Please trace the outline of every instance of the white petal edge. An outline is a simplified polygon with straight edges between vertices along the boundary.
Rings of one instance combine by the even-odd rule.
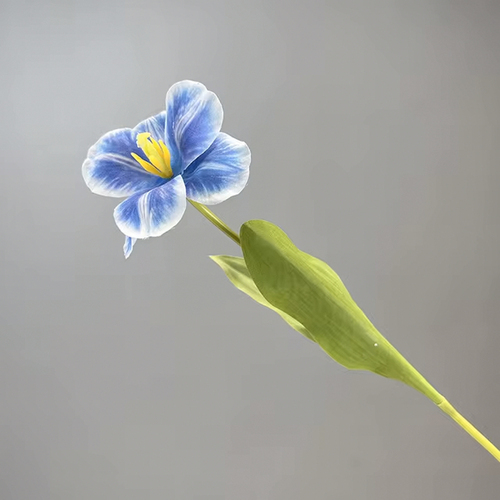
[[[218,204],[236,195],[240,194],[248,182],[251,159],[251,153],[247,144],[224,133],[219,133],[217,138],[207,151],[193,162],[184,173],[187,197],[199,203],[210,205]]]
[[[186,194],[184,181],[181,176],[177,176],[168,182],[158,187],[144,193],[134,195],[121,203],[114,210],[115,221],[119,229],[127,236],[131,238],[142,239],[160,236],[172,228],[181,220],[186,208]]]
[[[128,259],[132,252],[135,244],[137,240],[136,238],[132,238],[128,236],[125,236],[125,241],[123,246],[123,250],[125,259]]]

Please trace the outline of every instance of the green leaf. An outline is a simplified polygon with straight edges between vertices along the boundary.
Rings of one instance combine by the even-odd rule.
[[[244,259],[239,257],[220,255],[222,256],[210,256],[210,258],[220,266],[234,286],[246,294],[259,303],[278,313],[290,326],[303,335],[314,342],[314,338],[312,336],[303,325],[289,315],[272,305],[265,299],[256,286],[246,266]]]
[[[405,359],[378,331],[354,301],[338,276],[326,263],[304,252],[300,251],[280,228],[264,220],[253,220],[245,223],[240,230],[241,244],[246,265],[255,284],[263,296],[272,306],[289,315],[304,326],[326,353],[341,364],[350,369],[368,370],[383,376],[399,380],[422,392],[438,405],[444,399]]]

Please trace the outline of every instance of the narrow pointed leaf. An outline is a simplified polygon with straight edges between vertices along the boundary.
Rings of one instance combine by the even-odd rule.
[[[244,259],[239,257],[219,255],[221,256],[209,256],[220,266],[234,286],[262,305],[278,313],[290,326],[303,335],[314,342],[314,339],[304,326],[292,317],[269,303],[263,296],[255,284],[246,266]]]
[[[438,404],[444,399],[405,359],[378,331],[354,301],[338,276],[326,263],[304,252],[300,251],[280,228],[268,222],[260,220],[253,220],[245,223],[241,228],[240,234],[245,263],[255,284],[266,300],[273,306],[289,315],[305,327],[327,354],[341,364],[350,369],[368,370],[381,375],[401,381],[420,391]]]

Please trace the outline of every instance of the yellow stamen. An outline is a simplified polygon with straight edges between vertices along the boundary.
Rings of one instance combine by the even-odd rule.
[[[136,154],[132,152],[131,155],[147,172],[163,177],[167,177],[164,174],[153,165],[148,162],[144,160]]]
[[[163,142],[164,141],[160,140],[159,143],[162,153],[163,156],[167,165],[170,167],[171,163],[171,158],[170,153],[167,147]]]
[[[162,155],[162,150],[158,142],[156,141],[155,141],[152,143],[156,151],[159,155]]]
[[[150,133],[144,132],[137,135],[137,145],[141,148],[150,162],[144,160],[134,153],[131,153],[132,157],[147,171],[155,175],[165,178],[169,178],[173,177],[173,173],[170,162],[170,154],[165,144],[160,140],[159,142],[152,138]]]

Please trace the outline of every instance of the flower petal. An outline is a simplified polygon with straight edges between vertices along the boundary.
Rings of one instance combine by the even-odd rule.
[[[186,80],[174,84],[167,93],[166,100],[166,134],[165,141],[171,155],[171,164],[175,175],[181,173],[190,163],[207,150],[216,138],[221,129],[223,117],[222,105],[215,94],[207,90],[203,84]]]
[[[186,170],[183,175],[186,186],[187,197],[197,202],[210,205],[219,203],[241,192],[248,181],[251,158],[250,150],[246,144],[224,133],[220,133],[209,149],[194,161]]]
[[[82,166],[82,174],[85,182],[92,192],[103,196],[116,197],[126,197],[136,193],[152,189],[164,183],[165,179],[147,172],[131,156],[132,152],[144,158],[143,151],[136,145],[136,131],[126,128],[111,131],[100,138],[89,150],[87,158]]]
[[[125,242],[123,248],[125,259],[129,259],[128,258],[132,252],[134,246],[137,240],[136,238],[131,238],[128,236],[125,237]]]
[[[162,110],[162,112],[143,121],[138,124],[134,129],[136,135],[143,132],[149,132],[157,141],[161,140],[165,140],[165,122],[166,112]]]
[[[186,194],[184,182],[181,176],[177,176],[164,184],[149,191],[136,194],[119,204],[114,211],[115,222],[119,228],[126,236],[143,239],[162,235],[176,225],[183,216],[186,206]]]

